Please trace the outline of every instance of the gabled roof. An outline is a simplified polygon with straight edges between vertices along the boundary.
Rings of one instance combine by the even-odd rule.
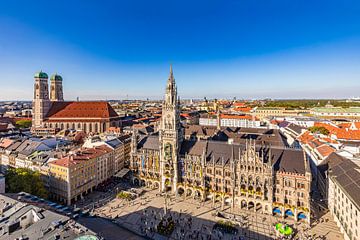
[[[146,149],[154,150],[158,150],[159,152],[159,147],[160,145],[159,140],[159,136],[157,135],[152,135],[144,137],[141,141],[140,139],[139,145],[138,147]]]
[[[6,138],[5,138],[1,140],[0,141],[0,148],[6,149],[8,147],[12,144],[13,144],[15,140],[10,139]]]
[[[102,101],[82,101],[80,102],[53,102],[49,112],[48,111],[47,117],[49,120],[56,119],[70,118],[74,119],[83,118],[90,118],[103,119],[119,117],[118,115],[110,105],[108,102]]]
[[[325,144],[324,144],[320,146],[316,148],[316,149],[320,155],[324,158],[328,156],[332,153],[336,151],[335,149]]]
[[[307,129],[305,128],[304,128],[298,125],[291,123],[285,127],[291,130],[297,134],[300,135],[304,129],[305,130]]]
[[[360,205],[360,168],[358,164],[349,159],[333,155],[334,153],[330,155],[331,159],[329,161],[329,175],[332,179],[338,183],[338,184],[343,190],[352,200],[356,204],[359,209]]]
[[[239,155],[246,150],[246,144],[229,144],[225,142],[215,141],[202,141],[204,140],[197,141],[193,141],[185,140],[182,144],[180,154],[183,155],[187,154],[192,155],[201,156],[205,151],[207,162],[211,163],[213,160],[216,165],[228,164],[232,158],[235,159],[239,159]],[[292,172],[290,173],[305,174],[306,172],[306,167],[305,163],[306,159],[305,155],[303,151],[298,149],[294,149],[277,147],[272,147],[270,151],[268,146],[256,145],[256,150],[260,156],[263,156],[264,163],[267,163],[271,153],[271,163],[274,167],[274,171]]]

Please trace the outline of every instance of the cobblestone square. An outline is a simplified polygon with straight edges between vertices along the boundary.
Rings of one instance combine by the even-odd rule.
[[[155,226],[157,220],[163,215],[165,202],[163,196],[159,196],[158,190],[152,190],[144,188],[145,192],[142,196],[130,201],[115,198],[104,205],[95,209],[93,212],[100,217],[109,218],[125,228],[152,239],[257,239],[275,239],[274,224],[280,222],[286,222],[295,229],[295,235],[294,239],[317,239],[342,240],[343,238],[334,222],[330,218],[329,214],[325,214],[319,222],[309,229],[307,223],[295,223],[291,220],[281,218],[239,209],[232,209],[226,206],[223,210],[219,207],[214,208],[210,201],[203,203],[191,198],[170,196],[167,205],[167,209],[175,219],[192,219],[191,225],[182,226],[181,222],[176,224],[175,229],[170,237],[165,237],[153,231],[144,231],[145,226],[143,220],[145,211],[149,216],[147,226]],[[239,233],[232,235],[228,234],[222,235],[217,235],[213,230],[213,226],[220,220],[228,220],[234,222]],[[231,217],[227,219],[216,216],[217,211]],[[185,233],[181,235],[181,229],[185,229]],[[158,216],[153,218],[152,216]]]

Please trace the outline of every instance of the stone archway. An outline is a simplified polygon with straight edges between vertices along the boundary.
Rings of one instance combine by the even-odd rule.
[[[192,189],[188,188],[190,189],[186,189],[186,196],[191,196],[193,193]]]
[[[241,203],[241,209],[246,209],[247,207],[247,202],[244,200],[242,200]]]
[[[194,199],[201,199],[202,194],[201,193],[199,190],[195,190],[194,193]]]
[[[184,188],[183,187],[179,187],[177,191],[177,192],[179,196],[183,196],[185,192]]]
[[[146,186],[150,188],[154,187],[153,186],[153,182],[150,180],[146,182]]]
[[[154,182],[153,187],[155,189],[159,189],[160,185],[158,182]]]
[[[225,197],[224,200],[224,205],[226,206],[230,206],[232,201],[233,200],[229,197]]]
[[[262,206],[261,203],[257,203],[256,206],[256,212],[263,212]]]
[[[254,203],[255,202],[250,201],[248,204],[248,210],[253,210],[255,206]]]

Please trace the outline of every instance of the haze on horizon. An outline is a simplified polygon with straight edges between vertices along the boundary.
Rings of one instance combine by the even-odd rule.
[[[360,96],[360,13],[360,1],[255,1],[242,0],[216,1],[139,1],[55,1],[1,1],[0,6],[0,100],[31,100],[33,93],[33,74],[41,69],[49,75],[57,73],[63,77],[65,99],[72,100],[79,96],[81,100],[100,99],[160,99],[163,95],[169,69],[169,63],[173,64],[175,78],[178,85],[179,95],[183,98],[233,98],[241,99],[264,98],[347,98]]]

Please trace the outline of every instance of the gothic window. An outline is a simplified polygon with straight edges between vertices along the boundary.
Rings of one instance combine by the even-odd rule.
[[[248,184],[252,184],[253,180],[252,176],[250,175],[248,178]]]
[[[260,177],[256,177],[256,184],[257,186],[260,185]]]
[[[245,176],[243,175],[241,175],[241,182],[245,182]]]

